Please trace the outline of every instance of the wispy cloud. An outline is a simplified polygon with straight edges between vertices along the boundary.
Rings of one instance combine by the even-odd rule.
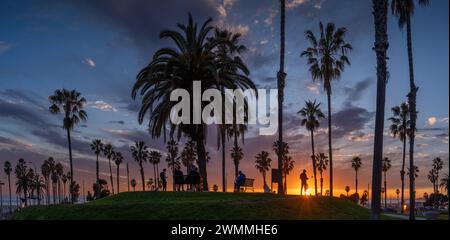
[[[100,100],[99,101],[91,102],[90,101],[87,105],[92,108],[102,110],[100,111],[109,112],[117,112],[117,109],[110,104],[104,101]]]
[[[95,68],[96,66],[96,64],[94,60],[90,58],[85,58],[83,61],[83,63],[87,65],[92,68]]]

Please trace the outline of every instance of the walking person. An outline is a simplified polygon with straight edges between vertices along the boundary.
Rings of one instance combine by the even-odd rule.
[[[162,185],[162,191],[167,191],[167,182],[166,169],[162,169],[164,170],[160,173],[160,177]]]
[[[300,193],[301,197],[303,194],[303,189],[305,193],[306,194],[308,186],[307,183],[308,178],[306,172],[305,168],[300,175],[301,184]]]

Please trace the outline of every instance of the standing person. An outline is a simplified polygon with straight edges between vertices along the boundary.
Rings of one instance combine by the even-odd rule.
[[[167,182],[166,169],[163,169],[163,170],[160,174],[161,181],[162,185],[162,189],[163,191],[167,191]]]
[[[306,194],[307,188],[307,181],[308,179],[305,168],[301,174],[300,173],[301,186],[300,191],[300,195],[303,195],[303,190],[304,190]]]

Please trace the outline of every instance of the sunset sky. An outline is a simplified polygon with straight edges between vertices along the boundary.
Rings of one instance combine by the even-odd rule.
[[[112,143],[125,157],[130,166],[132,178],[139,179],[138,166],[131,158],[129,147],[136,140],[144,140],[152,148],[165,152],[164,141],[150,138],[145,124],[139,125],[136,118],[140,100],[132,101],[130,94],[136,75],[150,60],[155,50],[168,45],[168,41],[159,39],[159,32],[165,29],[174,29],[177,22],[186,23],[189,10],[199,24],[212,16],[215,25],[241,33],[248,50],[243,56],[251,71],[251,79],[261,88],[276,88],[276,75],[279,57],[279,2],[274,0],[173,0],[157,1],[141,0],[123,1],[119,0],[71,1],[48,0],[34,1],[2,0],[0,4],[0,164],[9,159],[15,166],[17,159],[23,158],[40,166],[43,160],[51,156],[68,166],[68,152],[65,132],[61,128],[61,118],[48,113],[49,104],[47,97],[59,88],[77,89],[88,101],[86,108],[89,118],[87,122],[77,126],[73,134],[75,180],[85,179],[86,189],[93,183],[95,176],[95,157],[88,145],[96,137]],[[285,139],[290,145],[296,168],[288,178],[289,193],[297,193],[300,170],[306,168],[312,176],[310,156],[311,152],[309,133],[301,128],[297,112],[308,99],[321,101],[326,113],[326,96],[321,85],[312,81],[305,59],[300,59],[300,54],[308,45],[303,32],[310,29],[317,33],[319,21],[331,22],[348,29],[347,41],[355,48],[349,55],[352,65],[346,69],[340,80],[333,82],[332,108],[334,135],[335,182],[336,194],[342,193],[347,184],[354,190],[354,173],[349,162],[353,156],[361,156],[363,164],[360,174],[360,189],[366,188],[371,179],[376,88],[376,63],[373,49],[374,36],[371,0],[287,0],[286,65]],[[448,173],[449,160],[449,64],[448,1],[436,0],[426,8],[417,8],[412,22],[416,81],[420,89],[418,95],[418,129],[415,159],[420,170],[417,182],[418,196],[432,187],[426,176],[435,156],[444,159],[444,172]],[[404,101],[409,90],[406,44],[406,34],[399,29],[396,19],[389,14],[389,33],[388,68],[390,76],[387,88],[386,119],[390,117],[390,108]],[[243,147],[245,155],[240,167],[249,178],[256,178],[256,188],[262,188],[262,177],[254,167],[255,155],[262,150],[270,151],[272,159],[277,159],[271,148],[277,136],[258,136],[255,128],[250,128]],[[393,167],[388,173],[388,189],[400,188],[401,142],[391,137],[388,132],[389,122],[386,120],[385,156],[391,158]],[[209,183],[221,186],[221,158],[217,148],[215,127],[211,127],[207,141],[211,159],[208,168]],[[316,133],[316,151],[327,152],[326,122]],[[228,148],[227,153],[228,188],[233,186],[233,168]],[[102,158],[101,167],[103,178],[109,177],[107,159]],[[121,167],[121,188],[126,189],[125,163]],[[146,165],[146,178],[153,177],[150,165]],[[325,188],[328,188],[328,173],[325,173]],[[2,170],[0,180],[4,180]]]

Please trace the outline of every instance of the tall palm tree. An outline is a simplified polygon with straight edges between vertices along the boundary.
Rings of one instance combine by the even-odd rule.
[[[376,220],[380,220],[381,204],[382,165],[383,149],[383,144],[384,122],[385,116],[384,112],[385,106],[385,100],[387,80],[388,73],[387,72],[387,52],[389,44],[388,42],[387,27],[388,4],[388,0],[372,0],[375,30],[375,43],[373,48],[376,53],[377,63],[377,92],[375,124],[374,150],[373,158],[372,181],[372,200],[371,205],[372,219]]]
[[[16,179],[16,188],[17,186],[16,194],[17,192],[20,196],[21,192],[23,195],[24,203],[26,207],[28,204],[28,196],[27,194],[32,184],[32,177],[33,173],[32,169],[27,167],[25,160],[22,158],[20,159],[19,159],[17,164],[15,167],[14,171]]]
[[[47,158],[49,159],[44,160],[43,164],[41,166],[41,174],[43,175],[45,182],[46,187],[46,191],[47,205],[51,204],[50,203],[50,178],[51,174],[53,171],[55,163],[54,159],[51,157]]]
[[[65,174],[63,173],[61,177],[61,180],[63,184],[63,191],[62,195],[63,199],[65,199],[66,189],[66,184],[69,177],[68,175],[70,174]]]
[[[154,172],[154,177],[156,186],[159,186],[159,180],[158,176],[159,172],[159,169],[157,169],[160,162],[162,156],[160,152],[156,151],[150,151],[149,156],[149,164],[150,162],[153,166]]]
[[[240,162],[243,158],[244,154],[242,148],[238,146],[234,146],[231,151],[231,157],[233,160],[234,165],[235,169],[235,178],[239,177],[238,176],[239,168],[239,164]]]
[[[346,186],[345,188],[347,198],[350,190],[350,186]]]
[[[119,172],[120,164],[122,164],[124,159],[124,158],[121,152],[116,152],[115,157],[114,155],[114,160],[116,167],[116,173],[117,189],[117,193],[121,192],[120,191],[119,184],[120,183],[119,180],[120,175]]]
[[[114,146],[113,148],[112,144],[105,144],[103,148],[103,152],[104,154],[107,158],[109,162],[110,181],[111,185],[111,191],[114,196],[114,187],[112,171],[112,165],[111,160],[114,159],[115,153]]]
[[[409,107],[407,103],[403,103],[399,106],[396,106],[392,108],[393,117],[389,118],[392,124],[391,123],[390,129],[391,133],[394,137],[398,137],[403,144],[402,159],[402,166],[400,171],[401,183],[401,206],[405,205],[404,204],[404,192],[405,178],[404,180],[405,172],[406,146],[406,141],[410,134],[409,121]],[[403,213],[404,209],[402,206],[401,213]]]
[[[149,148],[145,145],[145,142],[141,141],[138,142],[136,141],[134,146],[131,146],[131,149],[132,155],[134,159],[138,164],[140,168],[141,179],[142,183],[142,190],[145,191],[145,177],[143,165],[144,162],[147,162],[149,153],[147,149]],[[134,192],[134,188],[133,186],[133,190]]]
[[[87,117],[87,113],[83,109],[86,103],[86,100],[83,96],[82,98],[80,93],[75,90],[69,90],[64,89],[60,90],[56,90],[53,95],[49,96],[49,100],[52,105],[48,108],[52,114],[58,114],[62,111],[64,115],[63,122],[63,127],[67,132],[69,150],[71,185],[73,185],[74,179],[73,169],[72,150],[70,132],[74,129],[75,125],[82,121],[86,121]],[[71,203],[74,204],[74,199],[71,199]]]
[[[325,171],[327,167],[328,163],[328,157],[323,153],[317,153],[315,157],[315,161],[317,165],[317,170],[319,171],[320,177],[320,195],[323,196],[323,171]]]
[[[58,161],[55,165],[55,169],[54,170],[56,177],[55,176],[57,186],[57,190],[58,202],[61,203],[61,196],[62,192],[61,185],[61,180],[64,173],[64,169],[62,164],[59,162]]]
[[[414,13],[416,1],[412,0],[392,0],[391,4],[391,8],[393,13],[398,19],[398,25],[402,30],[406,25],[407,41],[408,58],[409,68],[409,77],[410,91],[408,95],[408,101],[410,109],[410,127],[411,131],[409,151],[410,168],[413,168],[414,164],[414,145],[416,126],[417,113],[416,106],[416,100],[418,88],[415,83],[414,75],[413,52],[412,45],[412,41],[411,18]],[[415,188],[414,179],[412,175],[410,177],[410,220],[415,220]],[[429,0],[417,0],[420,6],[426,6],[429,4]]]
[[[332,91],[331,82],[336,79],[339,79],[346,65],[351,65],[347,55],[347,54],[353,47],[348,43],[344,39],[347,32],[347,29],[343,27],[337,29],[333,23],[328,23],[324,29],[324,27],[321,21],[319,25],[320,35],[318,39],[311,30],[306,30],[305,35],[306,39],[310,42],[311,46],[302,52],[301,56],[307,58],[310,72],[314,81],[322,81],[327,94],[328,106],[328,135],[330,174],[330,196],[333,196],[333,169],[332,146],[332,140],[331,97]]]
[[[178,148],[178,142],[177,142],[173,139],[168,142],[166,147],[168,154],[166,160],[167,163],[169,168],[171,169],[173,178],[173,190],[174,192],[176,188],[175,185],[175,169],[177,169],[180,165],[180,163],[178,153],[179,149]]]
[[[352,167],[355,171],[355,193],[358,193],[358,171],[361,167],[362,165],[361,158],[356,156],[355,158],[354,156],[351,162],[351,165]]]
[[[307,127],[305,128],[309,131],[310,131],[311,136],[311,140],[312,154],[311,156],[313,169],[314,179],[315,194],[317,197],[317,181],[316,170],[317,168],[315,159],[314,136],[314,131],[319,128],[320,125],[319,120],[325,118],[325,117],[320,108],[321,103],[316,103],[315,99],[314,102],[310,101],[306,101],[304,107],[298,112],[301,116],[302,117],[301,122],[301,126]]]
[[[199,29],[189,13],[188,25],[178,24],[179,31],[168,30],[161,32],[160,37],[172,40],[176,48],[162,48],[155,53],[150,64],[141,70],[132,91],[132,97],[135,98],[138,93],[143,96],[138,119],[141,124],[147,112],[151,111],[149,123],[152,137],[159,137],[166,127],[166,123],[170,117],[172,109],[177,103],[169,100],[174,89],[184,89],[190,93],[191,118],[188,123],[170,124],[171,134],[177,131],[180,138],[182,132],[196,142],[197,152],[199,160],[199,170],[202,181],[203,190],[208,191],[205,142],[206,132],[206,125],[202,121],[198,121],[192,112],[194,108],[203,108],[208,103],[204,102],[199,106],[194,104],[194,100],[193,91],[193,81],[200,81],[202,90],[209,89],[221,90],[225,88],[232,89],[241,89],[256,88],[252,81],[248,78],[249,71],[243,62],[238,59],[233,59],[229,61],[218,63],[215,51],[219,45],[224,43],[224,39],[213,39],[211,33],[214,28],[211,24],[211,19],[207,20]],[[232,68],[233,73],[225,79],[217,74]]]
[[[433,187],[433,193],[436,193],[437,191],[436,186],[437,188],[437,183],[436,185],[437,179],[437,174],[435,169],[433,168],[431,169],[429,170],[431,171],[429,171],[427,176],[431,183],[432,183]]]
[[[391,160],[389,158],[385,157],[382,162],[382,171],[384,174],[384,190],[385,188],[384,195],[385,193],[384,198],[385,202],[384,204],[386,209],[387,205],[387,190],[388,192],[387,183],[387,173],[390,169],[392,167],[391,162]]]
[[[261,152],[257,154],[255,158],[256,158],[255,165],[256,169],[263,175],[263,185],[264,190],[267,185],[266,180],[266,172],[269,171],[271,164],[272,159],[269,157],[269,153],[265,151],[261,151]]]
[[[442,170],[444,163],[440,157],[438,157],[433,159],[433,164],[432,166],[435,171],[436,175],[435,188],[435,193],[437,193],[439,188],[438,189],[439,178],[439,174],[440,170]]]
[[[407,175],[411,177],[411,175],[414,180],[417,178],[418,178],[419,175],[418,174],[420,171],[418,167],[419,166],[414,165],[412,169],[414,170],[412,172],[410,168],[407,168]]]
[[[104,146],[101,140],[99,139],[94,139],[90,145],[91,149],[96,155],[96,185],[97,187],[100,186],[99,181],[100,180],[99,175],[99,154],[103,152],[103,148]],[[99,199],[100,197],[101,191],[96,191],[97,194],[96,199]]]
[[[9,203],[10,213],[12,213],[12,201],[11,184],[11,180],[10,176],[12,171],[12,166],[10,162],[9,161],[5,161],[4,166],[4,172],[7,176],[8,180],[9,198]]]
[[[293,161],[291,156],[288,156],[289,152],[289,147],[288,143],[284,142],[281,144],[279,142],[274,142],[273,147],[273,149],[278,156],[281,153],[283,162],[282,167],[282,176],[284,180],[284,181],[283,187],[286,192],[282,194],[287,194],[287,175],[293,170],[295,161]],[[281,151],[279,147],[281,145]]]
[[[223,30],[216,28],[214,32],[214,39],[222,39],[223,43],[218,45],[218,47],[215,52],[219,63],[227,63],[235,59],[239,59],[241,55],[246,51],[246,47],[239,42],[241,37],[241,33],[234,33],[228,30]],[[226,116],[225,101],[226,97],[223,87],[222,85],[222,100],[223,98],[222,107],[222,124],[218,124],[218,147],[221,147],[222,151],[222,188],[223,192],[226,192],[226,136],[230,134],[228,134],[231,126],[230,124],[226,124],[225,120]],[[236,69],[230,68],[221,68],[226,71],[219,71],[219,76],[222,78],[228,78],[230,74],[235,74]],[[237,126],[234,123],[232,126]]]
[[[137,184],[135,179],[132,179],[131,181],[131,185],[133,189],[133,193],[135,190],[135,188]]]
[[[285,22],[286,18],[285,16],[286,4],[286,0],[280,0],[280,66],[279,70],[277,74],[278,100],[278,143],[283,143],[283,108],[284,96],[285,80],[287,75],[284,70],[285,66]],[[282,151],[279,151],[277,155],[278,159],[278,194],[284,195],[287,189],[283,189],[283,160]]]

